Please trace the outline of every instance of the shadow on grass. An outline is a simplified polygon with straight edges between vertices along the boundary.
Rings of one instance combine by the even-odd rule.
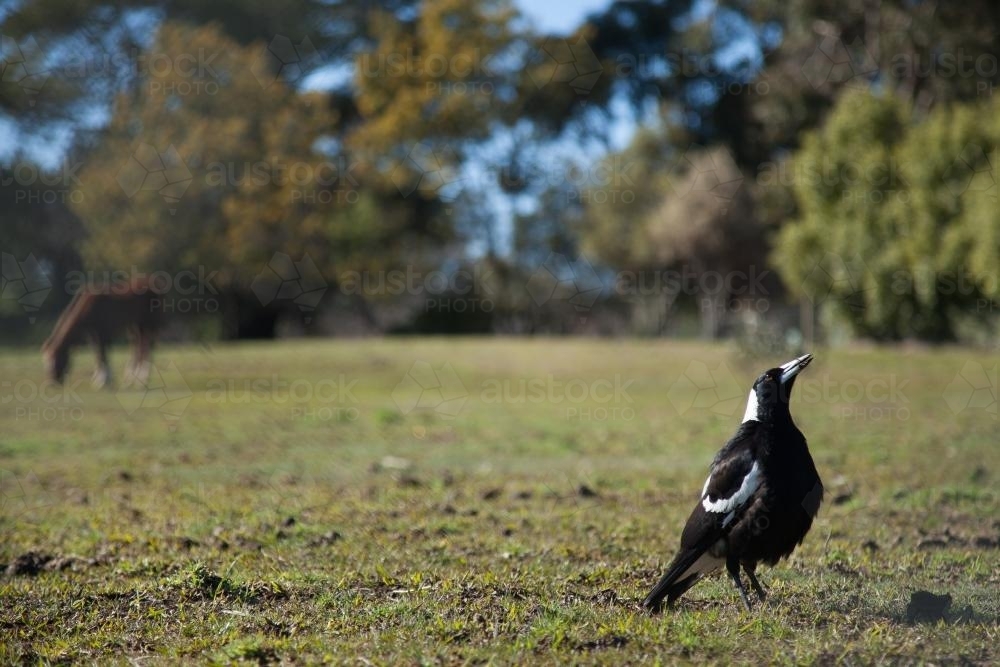
[[[887,602],[874,601],[860,594],[852,594],[848,596],[828,596],[825,605],[830,614],[856,618],[861,617],[870,621],[885,621],[895,624],[912,626],[917,625],[944,623],[948,625],[959,624],[1000,624],[1000,614],[995,611],[977,611],[970,602],[954,604],[952,595],[946,592],[938,594],[925,590],[911,591],[908,601],[901,596]]]

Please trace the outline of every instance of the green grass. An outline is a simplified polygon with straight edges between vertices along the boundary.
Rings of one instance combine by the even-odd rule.
[[[985,359],[961,350],[821,350],[798,384],[792,406],[827,487],[827,499],[808,538],[790,560],[760,573],[770,600],[751,614],[743,612],[731,584],[719,575],[695,587],[674,610],[652,618],[637,609],[674,550],[711,458],[739,423],[749,382],[766,366],[786,359],[747,360],[728,347],[653,341],[400,339],[368,341],[293,341],[269,345],[159,348],[156,359],[166,390],[99,392],[89,388],[90,351],[77,353],[69,392],[42,394],[41,362],[33,351],[0,354],[0,535],[0,564],[10,565],[0,579],[0,662],[197,662],[480,663],[870,663],[879,661],[996,663],[1000,658],[1000,536],[996,407],[961,407],[963,367]],[[418,360],[445,372],[445,404],[411,408],[413,393],[404,379]],[[943,621],[910,623],[905,615],[911,592],[949,593],[954,600]],[[701,362],[715,370],[716,394],[693,394]]]

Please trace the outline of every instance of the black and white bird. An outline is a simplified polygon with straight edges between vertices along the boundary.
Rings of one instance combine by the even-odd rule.
[[[772,565],[791,554],[808,532],[822,500],[823,488],[803,435],[793,422],[789,409],[790,394],[796,377],[812,361],[812,355],[806,354],[761,374],[751,388],[743,421],[736,433],[715,457],[697,505],[684,526],[679,550],[662,578],[645,599],[644,606],[651,611],[658,611],[666,597],[668,606],[703,577],[725,566],[747,610],[751,606],[739,572],[741,565],[759,599],[763,601],[766,595],[755,575],[757,564],[763,562]]]

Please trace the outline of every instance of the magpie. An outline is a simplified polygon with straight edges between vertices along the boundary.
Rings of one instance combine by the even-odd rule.
[[[806,535],[822,501],[823,487],[808,449],[806,439],[793,422],[789,409],[790,394],[797,375],[812,361],[812,355],[806,354],[759,375],[750,392],[743,421],[736,433],[714,458],[699,499],[682,532],[679,550],[662,578],[644,600],[643,606],[651,612],[659,611],[665,597],[669,607],[685,592],[705,576],[725,566],[747,611],[751,606],[739,572],[741,565],[761,603],[767,595],[754,574],[759,561],[772,565],[790,554]]]

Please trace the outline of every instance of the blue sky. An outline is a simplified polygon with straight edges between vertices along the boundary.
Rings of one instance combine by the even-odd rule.
[[[524,15],[530,19],[540,31],[555,33],[568,33],[578,26],[587,15],[596,11],[604,9],[610,4],[610,0],[515,0],[516,5]]]

